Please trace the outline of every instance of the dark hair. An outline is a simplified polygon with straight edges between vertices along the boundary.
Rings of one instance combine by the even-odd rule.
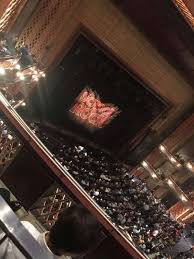
[[[79,205],[73,205],[63,211],[51,229],[49,236],[49,240],[55,250],[62,250],[67,253],[80,254],[84,253],[97,244],[100,234],[100,225],[96,220],[86,209]]]

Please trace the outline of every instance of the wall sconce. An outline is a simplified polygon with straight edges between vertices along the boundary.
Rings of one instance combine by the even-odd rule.
[[[186,165],[186,168],[193,172],[194,172],[194,165],[191,161],[187,161],[189,162],[186,162],[185,167]]]
[[[182,166],[180,162],[176,159],[176,157],[171,154],[164,145],[160,145],[159,148],[160,151],[167,157],[170,162],[178,168],[180,168]]]
[[[149,173],[153,179],[159,179],[158,175],[156,173],[155,169],[149,164],[147,163],[149,162],[144,161],[140,164],[144,167],[145,170],[149,172]]]

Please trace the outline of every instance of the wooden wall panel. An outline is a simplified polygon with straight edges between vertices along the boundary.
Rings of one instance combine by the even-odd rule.
[[[76,27],[71,25],[71,17],[74,10],[79,1],[75,0],[41,0],[37,8],[29,22],[24,29],[20,36],[18,45],[27,44],[28,48],[30,49],[31,53],[35,55],[37,61],[43,64],[43,66],[48,67],[53,60],[51,62],[51,58],[55,57],[55,49],[59,49],[62,36],[65,41],[65,35],[69,36],[73,30],[73,33]]]
[[[1,4],[0,7],[4,8],[4,11],[2,11],[0,21],[0,31],[9,31],[10,28],[14,23],[21,11],[25,5],[27,1],[28,0],[17,0],[5,1],[3,0]]]
[[[191,12],[191,13],[194,17],[194,4],[193,0],[183,0],[186,5]]]
[[[12,0],[2,0],[4,1],[0,1],[0,18],[2,16],[7,7],[11,1]]]
[[[172,1],[176,6],[183,16],[190,26],[194,29],[194,5],[192,0],[172,0]]]

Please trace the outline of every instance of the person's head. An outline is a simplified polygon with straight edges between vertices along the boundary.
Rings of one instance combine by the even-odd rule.
[[[101,229],[99,224],[96,220],[86,209],[79,205],[75,205],[66,209],[60,214],[58,219],[53,226],[50,231],[48,237],[48,244],[53,252],[58,255],[70,255],[68,256],[79,255],[85,253],[97,243],[99,239]]]

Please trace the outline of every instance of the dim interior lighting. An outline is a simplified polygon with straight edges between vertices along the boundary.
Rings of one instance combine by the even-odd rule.
[[[187,162],[186,166],[187,168],[192,170],[193,168],[193,166],[191,162]]]
[[[2,67],[0,67],[0,75],[5,75],[5,69]]]
[[[181,198],[181,200],[186,202],[187,201],[189,200],[182,194],[180,198]]]
[[[162,145],[160,145],[159,148],[162,152],[166,151],[166,148]]]
[[[143,167],[148,167],[148,165],[146,161],[143,161],[142,164]]]
[[[18,64],[16,64],[15,69],[20,70],[21,66]]]
[[[172,180],[168,179],[167,183],[169,184],[167,185],[173,186],[173,184]]]

